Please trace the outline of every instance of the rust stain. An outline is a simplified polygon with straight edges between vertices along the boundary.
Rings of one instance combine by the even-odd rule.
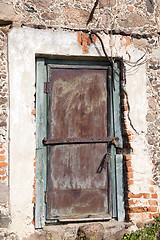
[[[84,144],[64,145],[50,146],[49,149],[50,161],[48,181],[49,192],[48,190],[47,217],[49,218],[53,218],[53,216],[68,216],[76,214],[104,213],[108,211],[107,194],[107,169],[104,169],[101,173],[97,173],[98,167],[106,153],[106,143],[96,144],[98,143],[89,144]],[[106,78],[106,70],[82,69],[52,69],[50,80],[51,84],[50,95],[50,119],[48,131],[48,138],[76,138],[107,137],[107,101]],[[85,46],[87,46],[87,34],[83,34],[83,38],[85,38]]]
[[[127,6],[127,9],[131,12],[133,12],[134,7],[132,6]]]
[[[123,37],[125,36],[121,37],[121,45],[126,47],[130,45],[131,45],[131,41],[130,37]]]
[[[122,37],[121,40],[121,45],[126,47],[130,45],[131,45],[131,41],[130,37]]]
[[[79,31],[78,33],[78,42],[81,46],[82,44],[82,35]]]
[[[97,209],[102,213],[106,213],[106,208],[107,204],[108,203],[103,200],[106,199],[106,190],[103,192],[100,191],[95,189],[89,190],[84,191],[80,189],[76,189],[78,190],[66,190],[68,191],[57,190],[49,194],[51,194],[52,195],[48,197],[53,199],[50,205],[50,211],[48,211],[48,218],[52,218],[53,216],[57,217],[59,216],[63,217],[68,215],[70,217],[74,217],[79,216],[79,217],[84,214],[94,214],[98,213]]]
[[[84,33],[83,33],[82,37],[83,35],[82,42],[82,50],[83,54],[86,54],[87,52],[87,46],[88,38],[88,34]]]
[[[77,39],[78,43],[82,46],[82,50],[83,54],[86,54],[87,52],[87,47],[91,45],[92,43],[92,42],[100,44],[100,42],[98,38],[94,35],[92,37],[92,41],[90,38],[89,34],[86,33],[82,33],[78,32],[77,35],[78,33],[78,37]]]
[[[33,115],[37,114],[36,113],[36,110],[34,108],[31,113]]]

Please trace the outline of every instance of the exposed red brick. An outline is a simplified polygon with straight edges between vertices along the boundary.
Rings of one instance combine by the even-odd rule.
[[[1,152],[0,150],[0,154],[4,154],[5,152],[4,148]]]
[[[4,156],[0,156],[0,161],[5,161],[6,159],[6,157]]]
[[[127,178],[133,178],[133,172],[128,172],[127,174]]]
[[[157,213],[150,213],[150,219],[152,219],[160,215]]]
[[[34,190],[35,188],[35,183],[34,181],[33,188]]]
[[[37,114],[36,113],[36,110],[34,108],[31,113],[33,115]]]
[[[2,170],[2,172],[0,169],[0,175],[4,175],[5,173],[6,172]]]
[[[86,54],[87,52],[87,44],[88,38],[88,34],[84,33],[83,32],[82,39],[82,50],[83,54]]]
[[[131,161],[129,160],[130,161],[126,161],[125,164],[126,167],[129,168],[131,167]]]
[[[3,147],[3,143],[1,143],[0,146],[1,149]]]
[[[146,207],[130,207],[129,210],[130,213],[138,213],[147,212],[148,210],[148,208]]]
[[[158,205],[158,204],[157,200],[148,200],[149,204],[152,205]]]
[[[143,193],[143,197],[145,198],[149,198],[150,196],[150,194],[148,193]]]
[[[133,172],[133,169],[131,168],[127,168],[128,173],[129,172]]]
[[[130,141],[133,140],[133,136],[128,136],[128,140]]]
[[[129,180],[127,181],[128,185],[131,185],[135,182],[133,180]]]
[[[79,31],[78,33],[78,42],[81,46],[82,44],[82,35]]]
[[[128,201],[128,205],[136,205],[134,204],[138,203],[138,200],[129,199]]]
[[[32,198],[32,203],[35,203],[35,197]]]
[[[155,194],[151,194],[151,198],[156,198],[154,199],[158,198],[158,197],[157,193],[153,193]]]
[[[157,207],[153,206],[149,206],[148,209],[148,211],[153,212],[157,212]]]
[[[34,219],[33,221],[32,219],[32,224],[35,225]]]
[[[0,169],[2,167],[6,167],[8,164],[5,162],[0,162]]]
[[[4,181],[7,177],[8,176],[3,176],[0,178]]]
[[[96,35],[95,34],[92,38],[93,43],[94,42],[97,42],[98,39]]]
[[[141,198],[143,194],[141,193],[137,194],[134,194],[130,192],[128,194],[128,198]]]
[[[125,154],[123,155],[125,160],[131,160],[131,155],[129,154]]]

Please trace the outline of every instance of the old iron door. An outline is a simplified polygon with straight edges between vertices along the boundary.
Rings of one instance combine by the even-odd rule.
[[[48,165],[47,188],[47,208],[46,212],[47,220],[62,218],[68,218],[106,214],[108,210],[107,177],[107,169],[103,167],[102,171],[97,171],[105,156],[107,149],[107,143],[86,143],[84,144],[60,144],[48,146]],[[48,133],[47,139],[60,139],[67,142],[67,139],[98,138],[103,138],[107,136],[107,69],[103,68],[101,69],[82,67],[57,67],[50,65],[49,70],[48,87],[48,125],[47,129]]]

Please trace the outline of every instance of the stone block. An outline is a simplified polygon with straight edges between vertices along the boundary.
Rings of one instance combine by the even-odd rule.
[[[159,47],[155,49],[153,49],[152,55],[152,59],[156,61],[160,61],[160,47]]]
[[[50,12],[44,12],[41,16],[43,19],[48,20],[56,20],[60,15],[58,13]]]
[[[90,223],[92,224],[87,224],[79,227],[78,231],[77,232],[77,236],[76,240],[84,239],[88,240],[92,239],[96,240],[100,240],[104,239],[104,226],[102,224],[98,223]]]
[[[151,108],[155,108],[156,106],[156,102],[154,98],[155,97],[151,97],[148,101],[148,106]]]
[[[52,237],[49,233],[48,235],[48,232],[42,230],[38,230],[40,231],[37,231],[29,236],[28,238],[24,238],[24,240],[48,240],[52,239]]]
[[[153,13],[154,11],[154,4],[153,0],[146,0],[146,4],[147,10],[149,13]]]
[[[119,25],[125,28],[132,27],[142,27],[147,24],[151,24],[151,22],[147,19],[137,14],[133,13],[132,12],[129,16],[120,20],[119,21]]]
[[[108,15],[104,14],[102,17],[102,19],[101,23],[103,27],[108,28],[111,24],[111,17]]]
[[[119,231],[114,234],[111,235],[105,238],[105,240],[116,240],[122,238],[123,238],[124,234],[126,234],[128,231],[125,229],[123,229]]]
[[[135,47],[140,49],[145,48],[148,44],[148,43],[147,39],[136,39],[136,37],[133,41],[133,43]]]
[[[112,7],[116,5],[116,0],[99,0],[99,5],[101,8],[104,7]]]
[[[51,2],[51,0],[44,0],[46,1],[42,0],[28,0],[27,2],[31,4],[34,4],[37,8],[46,9],[50,6]]]
[[[16,15],[14,11],[13,6],[11,4],[3,3],[1,1],[0,6],[0,25],[10,24],[11,23],[16,19]]]
[[[72,23],[82,25],[86,24],[88,20],[90,13],[88,11],[80,9],[72,8],[64,8],[64,12],[67,18],[69,23]]]
[[[2,214],[0,214],[0,227],[3,228],[7,228],[10,222],[10,220],[9,216]]]
[[[154,114],[150,113],[148,113],[146,117],[147,122],[154,122],[156,120],[156,116]]]

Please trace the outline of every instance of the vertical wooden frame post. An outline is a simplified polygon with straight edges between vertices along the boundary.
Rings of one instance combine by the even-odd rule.
[[[115,136],[119,138],[119,140],[116,144],[116,147],[122,149],[123,147],[122,134],[121,115],[121,102],[120,104],[121,98],[120,99],[121,90],[120,92],[121,86],[121,63],[119,62],[115,62],[113,66],[113,85],[114,83],[113,92],[113,109],[114,129],[114,136]],[[124,221],[125,219],[124,197],[124,187],[123,168],[123,157],[122,153],[118,154],[116,152],[115,157],[115,166],[116,176],[117,202],[117,215],[118,221]]]
[[[116,150],[114,145],[110,145],[112,146],[109,146],[110,150],[110,158],[108,164],[109,182],[109,212],[112,217],[115,218],[117,217],[117,200],[116,181],[116,175],[115,160],[115,156]],[[108,127],[107,132],[108,130],[108,136],[113,137],[114,135],[114,112],[113,93],[113,86],[112,69],[110,65],[108,68],[108,87],[107,85],[108,91]]]
[[[115,145],[111,145],[110,151],[111,153],[110,159],[108,164],[109,180],[109,212],[113,218],[117,218],[119,222],[120,221],[124,221],[125,220],[124,197],[124,190],[123,167],[123,158],[122,153],[118,154],[116,152],[116,148],[118,148],[122,149],[123,147],[122,135],[121,118],[120,90],[121,86],[121,66],[120,62],[115,62],[112,68],[110,66],[108,69],[108,136],[114,137],[118,137],[119,141]]]
[[[46,189],[46,169],[47,163],[46,165],[47,157],[47,147],[43,145],[42,141],[46,136],[47,138],[47,94],[44,93],[44,84],[47,80],[47,75],[46,71],[45,60],[42,58],[37,58],[37,63],[36,68],[37,66],[36,85],[36,180],[35,201],[35,228],[41,228],[43,227],[45,223],[46,213],[46,208],[44,200],[44,193]]]

